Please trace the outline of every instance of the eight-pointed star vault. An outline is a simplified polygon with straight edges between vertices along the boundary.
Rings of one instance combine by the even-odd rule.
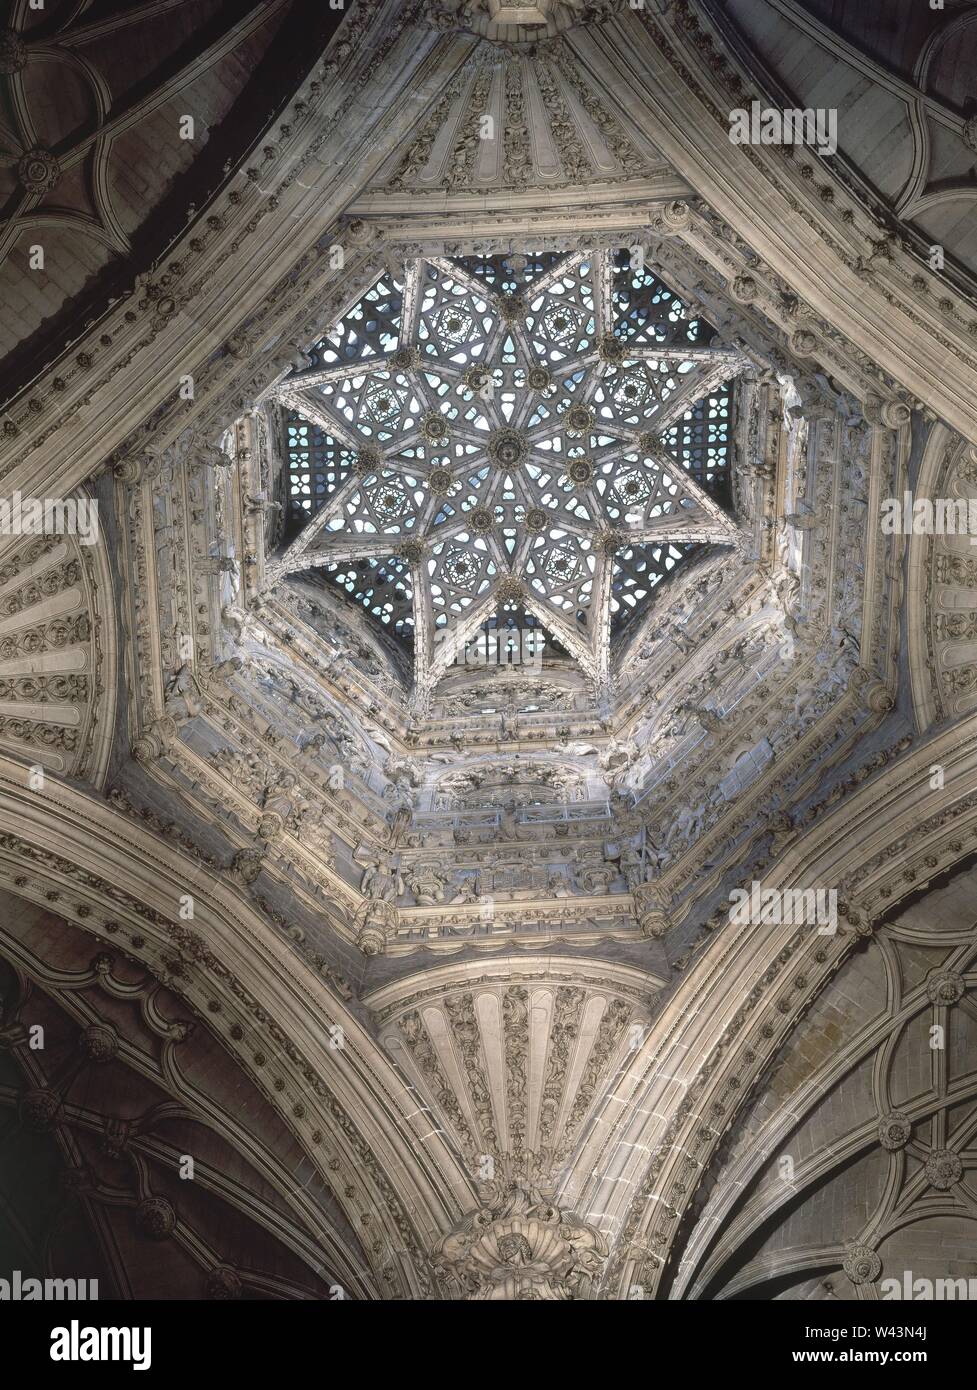
[[[293,372],[275,387],[276,398],[328,438],[338,461],[328,492],[303,528],[270,567],[269,582],[318,566],[339,573],[351,562],[386,561],[383,583],[394,577],[402,606],[411,603],[416,704],[423,704],[464,643],[506,605],[533,615],[579,663],[601,693],[608,682],[613,591],[646,565],[634,557],[653,553],[663,573],[691,543],[735,545],[739,537],[733,519],[668,446],[670,429],[748,364],[738,352],[699,341],[712,335],[651,272],[622,275],[612,251],[560,256],[411,260],[400,283],[388,276],[317,346],[312,367]]]

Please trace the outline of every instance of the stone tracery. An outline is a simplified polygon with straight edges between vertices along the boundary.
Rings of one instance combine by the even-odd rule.
[[[96,556],[2,557],[3,703],[0,871],[19,901],[46,902],[188,1000],[226,1060],[256,1083],[306,1171],[328,1185],[330,1255],[356,1297],[697,1297],[797,1274],[791,1297],[820,1297],[791,1241],[773,1235],[754,1263],[748,1249],[766,1188],[745,1151],[778,1124],[743,1103],[777,1053],[787,1074],[811,1004],[838,1007],[829,979],[867,956],[930,950],[917,924],[879,919],[971,852],[975,826],[971,573],[962,547],[878,535],[869,521],[881,496],[972,486],[971,304],[958,273],[939,279],[910,235],[886,242],[846,167],[743,150],[734,187],[715,161],[723,113],[753,82],[717,21],[682,3],[650,13],[543,4],[546,34],[507,27],[506,5],[430,6],[399,35],[376,7],[361,4],[260,155],[208,204],[208,221],[28,398],[11,403],[9,480],[88,477],[120,529]],[[838,1144],[920,1167],[886,1212],[886,1236],[859,1223],[815,1231],[841,1294],[865,1298],[900,1250],[893,1234],[925,1185],[947,1221],[969,1201],[970,1139],[939,1116],[971,1085],[965,1066],[923,1100],[895,1087]],[[753,879],[793,885],[827,873],[841,894],[839,934],[823,941],[774,923],[740,934],[723,909],[731,888]],[[438,662],[431,613],[461,634],[478,606],[510,630],[546,633],[507,664]],[[967,1017],[972,923],[963,916],[945,961],[904,981],[918,1015]],[[748,1186],[721,1248],[689,1232],[697,1208],[722,1201],[725,1174]],[[179,327],[196,377],[193,405],[155,391]],[[165,1241],[182,1232],[180,1203],[160,1193],[135,1207],[143,1233]],[[308,175],[331,138],[363,173],[356,193]],[[249,298],[209,299],[258,247],[269,256]],[[339,577],[324,582],[287,528],[290,503],[322,531],[304,537]],[[650,529],[662,544],[696,545],[662,584],[645,548]],[[344,104],[359,81],[376,103],[377,125],[352,134]],[[324,1226],[301,1188],[277,1234]],[[47,1086],[34,1086],[23,1112],[40,1126],[61,1118]],[[205,1287],[235,1291],[242,1277],[215,1248]],[[321,1020],[345,1028],[351,1066],[329,1052]],[[476,132],[485,111],[508,117],[495,149]],[[400,101],[425,64],[429,107]],[[660,490],[664,475],[679,483],[696,526]],[[115,411],[137,380],[148,392],[144,411]],[[26,785],[33,761],[51,772],[42,801]],[[178,914],[188,880],[198,901],[192,930]],[[646,269],[616,279],[640,247]],[[320,1288],[301,1271],[281,1289]],[[19,71],[30,46],[3,49]]]
[[[308,523],[269,570],[276,577],[320,565],[393,632],[415,636],[415,700],[422,703],[457,647],[481,622],[499,623],[499,601],[516,592],[536,620],[554,631],[599,687],[608,683],[609,626],[645,606],[655,585],[694,543],[737,544],[737,528],[715,499],[725,491],[729,432],[728,383],[745,363],[734,351],[707,346],[713,334],[656,277],[602,252],[555,257],[535,275],[540,258],[488,262],[414,261],[405,266],[403,282],[382,280],[311,352],[316,365],[288,375],[275,391],[288,407],[292,487]],[[708,443],[694,439],[704,420]]]

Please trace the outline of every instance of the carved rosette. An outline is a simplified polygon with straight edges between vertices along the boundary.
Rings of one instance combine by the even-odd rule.
[[[519,579],[511,575],[505,575],[498,581],[497,594],[500,603],[511,602],[521,602],[525,596],[524,586]]]
[[[966,987],[963,977],[955,971],[944,969],[930,971],[926,980],[927,995],[934,1005],[947,1007],[959,1002],[965,992]]]
[[[360,446],[352,467],[353,474],[358,477],[367,477],[378,471],[383,465],[383,453],[379,448],[373,445],[365,444]]]
[[[427,483],[432,493],[438,496],[446,495],[451,485],[452,475],[449,469],[439,467],[431,470],[427,478]]]
[[[908,1117],[901,1113],[893,1112],[882,1117],[879,1124],[879,1140],[883,1148],[892,1153],[905,1147],[911,1137],[912,1125]]]
[[[398,554],[411,566],[421,565],[426,552],[423,542],[413,538],[409,538],[402,543],[398,550]]]
[[[947,1191],[961,1180],[963,1169],[962,1161],[957,1153],[951,1150],[934,1150],[928,1156],[925,1163],[925,1176],[930,1185],[940,1191]]]
[[[227,1265],[218,1265],[207,1274],[206,1286],[207,1298],[218,1301],[235,1301],[241,1298],[243,1293],[242,1281],[236,1271]]]
[[[451,1297],[472,1301],[562,1301],[589,1299],[609,1250],[599,1231],[548,1201],[539,1190],[516,1181],[488,1205],[469,1215],[434,1248],[434,1262]]]
[[[568,434],[575,436],[587,435],[594,427],[594,415],[590,407],[582,403],[572,403],[566,411],[563,417],[564,426]]]
[[[420,424],[422,434],[427,441],[436,447],[444,447],[448,438],[448,422],[445,416],[438,410],[433,410],[426,413],[422,418]]]
[[[35,1088],[25,1092],[19,1103],[18,1109],[21,1122],[27,1129],[37,1133],[46,1133],[58,1127],[62,1118],[62,1101],[60,1095],[52,1089]]]
[[[24,154],[17,164],[17,177],[22,187],[26,192],[39,196],[54,188],[60,180],[61,170],[59,162],[53,153],[41,148],[34,148]]]
[[[624,340],[611,333],[604,336],[601,340],[599,346],[600,361],[610,364],[616,364],[622,362],[626,355],[626,345]]]
[[[408,346],[397,349],[391,356],[391,365],[396,369],[402,371],[411,371],[416,369],[420,362],[420,350],[415,346]]]
[[[146,1198],[139,1204],[138,1211],[139,1225],[146,1235],[155,1240],[162,1240],[172,1234],[177,1225],[177,1213],[166,1197],[152,1196]]]
[[[846,1275],[853,1284],[858,1285],[872,1282],[879,1277],[882,1267],[881,1259],[870,1246],[854,1243],[847,1247],[843,1268]]]
[[[522,431],[508,427],[495,430],[488,440],[488,454],[494,464],[500,468],[511,469],[525,461],[529,448],[527,438]]]

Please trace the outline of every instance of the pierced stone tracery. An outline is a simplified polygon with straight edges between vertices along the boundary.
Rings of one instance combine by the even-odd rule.
[[[526,607],[602,689],[609,678],[609,633],[645,606],[655,586],[696,544],[736,544],[737,528],[727,513],[730,381],[746,365],[737,353],[713,345],[714,333],[651,272],[612,252],[410,261],[400,282],[386,275],[310,353],[311,366],[292,372],[276,390],[287,408],[292,514],[306,518],[304,527],[270,569],[270,579],[317,567],[399,636],[415,636],[415,694],[424,700],[445,670],[437,650],[499,623],[503,586],[520,582]],[[385,595],[394,557],[410,565],[399,590],[414,603],[409,621]]]

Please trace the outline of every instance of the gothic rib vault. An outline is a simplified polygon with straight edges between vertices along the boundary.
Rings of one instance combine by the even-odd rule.
[[[924,257],[911,201],[885,211],[843,144],[839,159],[723,141],[725,112],[782,91],[782,77],[745,56],[746,17],[705,6],[548,5],[356,3],[258,142],[193,209],[188,226],[117,304],[92,305],[93,324],[4,408],[4,490],[86,490],[100,502],[100,543],[4,541],[0,564],[0,860],[9,924],[0,935],[0,1102],[22,1171],[62,1172],[71,1212],[0,1227],[20,1262],[85,1260],[123,1296],[289,1297],[537,1299],[877,1296],[877,1280],[948,1233],[954,1271],[973,1263],[973,869],[977,818],[975,566],[964,538],[885,535],[875,522],[883,497],[977,497],[976,296],[964,246],[943,278]],[[749,884],[838,891],[839,931],[729,918],[730,892]],[[43,1020],[61,1052],[33,1059],[26,1030]],[[945,1058],[920,1057],[928,1022],[949,1029]],[[197,1155],[200,1183],[173,1182],[174,1154]],[[530,632],[517,661],[496,662],[500,636]],[[786,1192],[775,1163],[784,1151],[795,1161]],[[29,31],[9,61],[31,68]]]
[[[405,263],[402,283],[382,279],[327,338],[310,367],[290,372],[274,393],[294,414],[288,445],[306,524],[268,569],[269,579],[322,566],[353,590],[356,559],[385,563],[360,582],[364,602],[393,581],[392,601],[369,605],[384,623],[413,640],[412,708],[423,711],[433,689],[473,634],[516,608],[554,634],[592,680],[600,704],[607,700],[613,614],[638,607],[691,543],[737,544],[737,527],[692,473],[692,462],[713,492],[725,481],[726,398],[711,404],[709,394],[749,365],[737,352],[696,341],[713,335],[653,274],[605,252],[526,258]],[[718,445],[686,442],[703,416]]]

